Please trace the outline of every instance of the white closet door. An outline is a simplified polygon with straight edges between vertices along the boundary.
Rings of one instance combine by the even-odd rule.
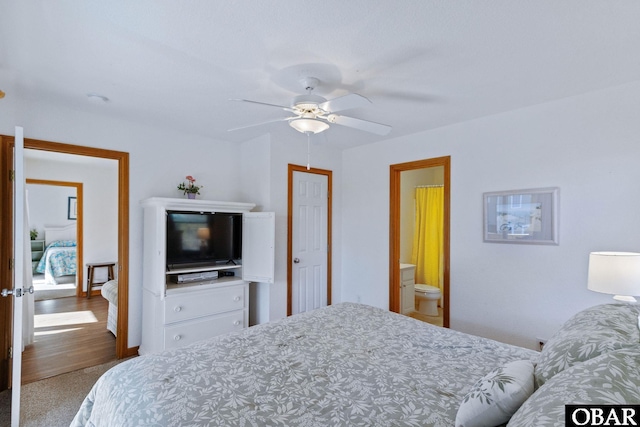
[[[293,175],[292,220],[292,291],[291,300],[292,314],[304,312],[327,305],[328,283],[327,284],[328,256],[327,229],[328,225],[328,177],[324,175],[294,171]]]

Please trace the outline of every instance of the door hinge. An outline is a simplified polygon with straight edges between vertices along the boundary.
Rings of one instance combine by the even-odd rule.
[[[9,270],[13,270],[14,269],[15,261],[13,258],[10,258],[9,261]]]
[[[13,348],[11,347],[9,347],[9,349],[8,353],[9,359],[12,359],[13,357]]]
[[[11,169],[10,171],[9,169],[9,181],[12,182],[15,180],[15,170]]]

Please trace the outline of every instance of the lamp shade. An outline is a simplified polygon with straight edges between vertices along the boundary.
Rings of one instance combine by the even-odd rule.
[[[289,123],[291,127],[302,133],[310,132],[316,134],[328,129],[329,128],[329,124],[314,118],[302,118],[291,120]]]
[[[636,295],[640,295],[640,253],[624,252],[592,252],[589,256],[588,283],[588,289],[597,292],[616,295],[614,299],[625,301],[636,301],[632,296]]]

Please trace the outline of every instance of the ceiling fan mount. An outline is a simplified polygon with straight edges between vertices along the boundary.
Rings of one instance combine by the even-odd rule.
[[[300,81],[307,94],[297,96],[293,98],[289,107],[244,99],[235,99],[239,101],[259,104],[280,108],[295,115],[293,116],[264,122],[229,130],[232,131],[279,121],[287,121],[291,127],[300,132],[308,134],[322,132],[330,128],[329,123],[341,125],[385,136],[391,130],[390,126],[378,123],[335,114],[336,112],[368,105],[372,102],[364,96],[352,93],[330,100],[312,93],[320,83],[319,79],[312,77],[305,77]]]
[[[310,92],[312,91],[319,85],[320,81],[318,78],[312,77],[305,77],[301,79],[300,80],[300,81],[304,89]]]

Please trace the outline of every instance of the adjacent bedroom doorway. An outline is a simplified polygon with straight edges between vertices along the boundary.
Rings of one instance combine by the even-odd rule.
[[[54,226],[58,229],[63,228],[68,229],[71,225],[75,225],[71,229],[73,238],[76,242],[76,257],[78,266],[84,265],[83,261],[82,216],[83,185],[79,182],[59,181],[27,178],[26,181],[28,210],[29,214],[29,229],[36,234],[31,236],[32,242],[32,251],[46,248],[49,243],[47,227]],[[36,300],[45,300],[69,296],[82,296],[82,286],[77,285],[83,283],[83,268],[76,268],[77,272],[72,276],[63,276],[56,279],[51,284],[51,279],[47,280],[43,271],[36,271],[38,266],[42,268],[42,256],[44,252],[37,251],[32,253],[32,277]],[[66,208],[67,197],[75,199],[77,210],[76,215],[73,219],[69,218]],[[28,170],[24,171],[28,176]]]
[[[125,152],[25,138],[24,143],[24,149],[39,150],[43,152],[58,153],[115,160],[117,164],[118,194],[118,261],[118,312],[116,346],[116,355],[118,359],[128,357],[137,354],[137,347],[128,347],[128,301],[129,229],[129,154]],[[11,151],[14,137],[1,135],[0,140],[2,144],[2,161],[3,168],[10,169]],[[12,218],[12,208],[7,200],[12,200],[8,197],[3,199],[3,217]],[[1,317],[0,326],[7,336],[11,335],[11,322]],[[9,237],[1,246],[3,255],[12,253],[11,242]],[[3,221],[3,234],[12,238],[12,229],[10,221],[6,227]],[[0,269],[3,276],[4,282],[10,282],[8,276],[10,272]],[[0,382],[0,390],[8,387],[8,379]],[[11,187],[7,184],[7,194],[10,195]]]

